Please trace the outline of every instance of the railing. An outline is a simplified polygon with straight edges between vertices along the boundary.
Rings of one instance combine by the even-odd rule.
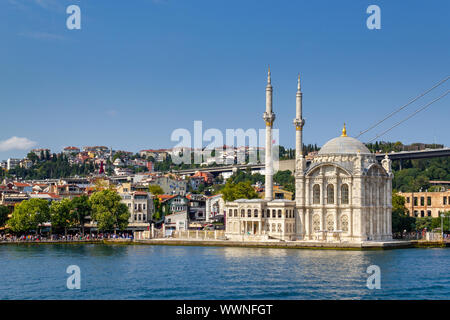
[[[203,240],[224,240],[226,239],[224,230],[214,230],[210,231],[206,230],[174,230],[172,233],[172,238],[182,239]]]
[[[226,240],[225,234],[225,230],[213,230],[209,231],[207,230],[165,230],[165,234],[162,229],[155,229],[152,231],[147,231],[135,232],[135,240],[154,239],[158,239],[169,238],[189,240]]]

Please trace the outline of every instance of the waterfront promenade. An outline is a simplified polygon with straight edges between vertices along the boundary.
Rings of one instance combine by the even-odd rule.
[[[392,249],[415,248],[423,248],[450,247],[450,241],[405,240],[401,241],[379,242],[375,241],[359,244],[343,242],[330,242],[326,243],[322,242],[306,241],[254,241],[250,242],[246,241],[239,241],[206,239],[190,239],[168,238],[147,239],[143,240],[128,238],[113,237],[109,238],[94,238],[88,239],[84,238],[60,239],[39,239],[35,240],[23,239],[18,239],[0,240],[0,245],[14,244],[19,245],[59,244],[132,244],[143,245],[166,246],[186,246],[221,247],[260,248],[300,249],[361,250]]]

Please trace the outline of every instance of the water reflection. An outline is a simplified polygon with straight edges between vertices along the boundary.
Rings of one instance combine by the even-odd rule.
[[[447,270],[450,260],[448,249],[413,249],[382,251],[361,251],[249,248],[152,246],[136,245],[49,245],[11,246],[0,246],[0,266],[5,277],[0,287],[0,298],[5,299],[215,299],[396,299],[449,298],[450,280]],[[82,289],[76,292],[65,288],[66,269],[69,264],[79,264],[82,274]],[[370,290],[366,288],[367,268],[371,264],[379,265],[382,272],[382,290]]]

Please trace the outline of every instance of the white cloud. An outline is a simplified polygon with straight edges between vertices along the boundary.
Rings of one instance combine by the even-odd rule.
[[[23,138],[14,136],[6,140],[0,141],[0,152],[2,151],[17,150],[26,150],[31,148],[35,146],[36,144],[37,143],[26,138]]]

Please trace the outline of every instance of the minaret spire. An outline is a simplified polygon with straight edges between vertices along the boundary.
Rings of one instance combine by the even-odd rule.
[[[272,149],[272,129],[273,123],[275,119],[275,115],[272,110],[272,93],[271,76],[270,67],[269,65],[268,72],[266,91],[266,110],[263,115],[266,127],[266,134],[265,163],[265,200],[270,201],[273,199],[273,172]]]
[[[301,89],[300,74],[298,74],[298,80],[296,98],[296,116],[293,122],[296,128],[296,174],[302,174],[305,169],[305,163],[303,155],[303,150],[302,131],[305,121],[302,117],[302,94]]]

